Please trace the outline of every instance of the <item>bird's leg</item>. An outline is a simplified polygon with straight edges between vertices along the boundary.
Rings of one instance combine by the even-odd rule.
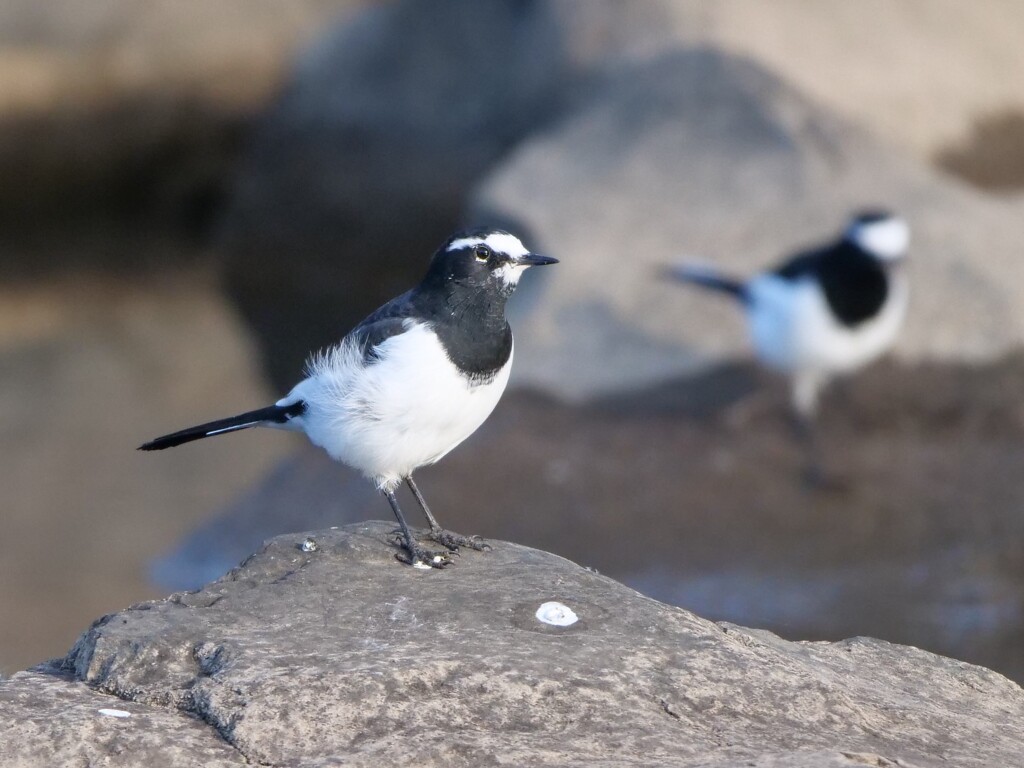
[[[485,543],[480,536],[466,536],[442,529],[431,512],[422,494],[410,474],[405,479],[407,484],[427,518],[431,530],[429,536],[433,540],[453,551],[458,551],[460,547],[467,547],[479,551],[489,550],[490,546]]]
[[[825,474],[821,460],[819,443],[815,426],[811,416],[797,412],[793,418],[794,430],[804,454],[804,464],[801,477],[804,483],[808,488],[821,488],[825,483]]]
[[[820,390],[824,382],[820,377],[812,373],[806,373],[796,377],[793,382],[792,399],[794,414],[794,428],[799,442],[804,452],[805,463],[802,475],[805,485],[810,488],[822,488],[825,484],[825,474],[821,459],[820,445],[814,421]]]
[[[451,559],[447,552],[438,552],[425,549],[416,542],[402,513],[393,490],[382,489],[382,493],[386,496],[398,521],[404,541],[404,547],[408,559],[399,558],[413,566],[422,568],[427,567],[442,568],[451,563]]]

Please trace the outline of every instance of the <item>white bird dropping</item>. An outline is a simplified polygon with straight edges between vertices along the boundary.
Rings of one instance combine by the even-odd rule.
[[[549,625],[563,627],[570,626],[574,624],[578,621],[578,617],[572,609],[562,603],[555,601],[550,601],[542,604],[536,611],[536,617],[538,621]]]

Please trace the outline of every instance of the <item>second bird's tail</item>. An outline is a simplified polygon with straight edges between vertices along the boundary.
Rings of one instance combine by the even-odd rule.
[[[674,279],[718,292],[730,295],[744,302],[749,299],[747,286],[745,282],[723,275],[713,268],[692,264],[683,264],[667,268],[667,274]]]
[[[275,405],[189,428],[156,438],[142,445],[138,448],[145,451],[161,450],[204,438],[236,431],[265,424],[284,424],[305,411],[305,402],[301,401],[287,405]]]

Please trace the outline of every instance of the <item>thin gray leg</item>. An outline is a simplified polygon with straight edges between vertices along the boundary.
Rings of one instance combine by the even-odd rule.
[[[492,548],[479,536],[466,536],[442,529],[432,514],[422,494],[410,474],[405,479],[407,484],[426,516],[431,529],[429,537],[452,551],[457,552],[460,547],[467,547],[479,551],[484,551]]]
[[[424,513],[432,530],[440,530],[440,526],[434,517],[425,500],[410,474],[405,479],[408,486]]]

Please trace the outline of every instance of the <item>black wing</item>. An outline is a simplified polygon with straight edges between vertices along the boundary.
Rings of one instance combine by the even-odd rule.
[[[817,281],[821,286],[830,307],[837,320],[848,327],[852,327],[873,317],[880,311],[888,295],[888,277],[884,268],[877,260],[854,245],[844,240],[825,248],[799,253],[776,269],[774,273],[790,281],[808,277]]]
[[[787,280],[794,280],[807,276],[817,276],[821,269],[823,262],[827,261],[830,253],[834,250],[835,245],[824,248],[820,248],[799,252],[775,268],[774,273]]]
[[[387,339],[405,332],[408,328],[408,321],[415,319],[416,315],[413,299],[413,292],[409,291],[386,303],[358,324],[346,337],[345,342],[354,342],[360,349],[365,362],[377,361],[377,348]]]

